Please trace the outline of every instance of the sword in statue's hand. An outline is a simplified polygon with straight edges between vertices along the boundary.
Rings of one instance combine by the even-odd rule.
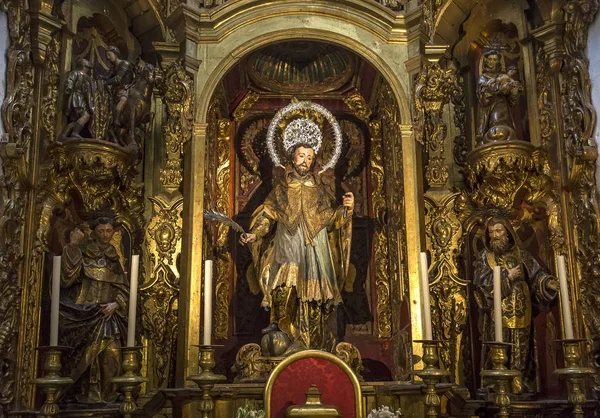
[[[206,210],[204,213],[204,219],[209,222],[216,222],[230,227],[241,234],[241,236],[244,240],[247,239],[248,235],[242,227],[232,219],[226,215],[220,212],[213,210]]]

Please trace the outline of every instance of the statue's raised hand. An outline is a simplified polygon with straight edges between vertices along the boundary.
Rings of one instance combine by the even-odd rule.
[[[349,208],[349,210],[353,210],[354,206],[354,196],[352,192],[348,192],[344,194],[343,199],[343,206]]]
[[[85,234],[84,233],[81,229],[77,228],[76,228],[71,231],[69,238],[70,240],[70,244],[77,245],[85,238]]]

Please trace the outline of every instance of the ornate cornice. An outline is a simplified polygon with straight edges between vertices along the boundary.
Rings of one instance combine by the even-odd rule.
[[[395,11],[379,3],[360,0],[347,0],[343,2],[326,0],[299,1],[289,0],[279,0],[275,2],[268,0],[233,0],[217,7],[209,9],[192,7],[184,4],[177,7],[167,20],[168,26],[175,30],[177,41],[189,40],[207,42],[218,42],[234,31],[246,25],[281,15],[307,16],[314,15],[331,17],[342,21],[346,21],[372,32],[385,41],[391,43],[406,43],[408,23],[404,13]]]

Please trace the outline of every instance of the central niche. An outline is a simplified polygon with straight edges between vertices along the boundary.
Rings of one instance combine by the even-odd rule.
[[[278,174],[267,153],[266,135],[270,122],[277,111],[295,100],[307,100],[320,104],[333,113],[340,125],[343,135],[342,154],[335,168],[325,172],[321,177],[338,205],[346,192],[353,192],[355,199],[349,272],[344,283],[340,285],[343,300],[331,325],[338,342],[348,342],[356,346],[362,355],[365,380],[384,380],[402,376],[403,367],[396,353],[383,348],[392,341],[392,327],[399,327],[403,288],[400,271],[397,251],[399,234],[390,233],[386,170],[393,150],[384,146],[400,135],[396,130],[399,112],[389,85],[371,64],[350,51],[331,44],[308,41],[290,41],[270,45],[251,53],[228,72],[213,95],[209,111],[209,149],[217,150],[207,160],[206,207],[224,212],[248,231],[251,215],[270,192]],[[238,352],[242,346],[252,343],[261,344],[261,329],[269,325],[269,314],[259,306],[262,298],[248,248],[239,244],[237,235],[221,225],[207,227],[207,245],[216,261],[215,310],[215,339],[225,347],[217,355],[231,360],[219,371],[232,377],[231,366],[240,360]],[[319,165],[334,151],[334,134],[320,115],[307,113],[290,117],[306,117],[317,123],[323,132],[323,145],[316,158]],[[397,213],[398,220],[397,225],[403,224],[403,213]],[[400,331],[394,337],[405,341]]]

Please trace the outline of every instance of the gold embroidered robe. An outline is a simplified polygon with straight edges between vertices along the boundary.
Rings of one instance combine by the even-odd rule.
[[[340,286],[347,272],[351,238],[351,215],[345,216],[344,207],[333,208],[324,187],[312,173],[302,177],[293,170],[275,185],[263,204],[252,215],[251,232],[257,235],[257,242],[252,245],[253,260],[260,288],[263,294],[262,306],[271,310],[271,322],[288,335],[295,349],[310,348],[332,350],[336,343],[328,321],[337,304],[341,303]]]
[[[127,330],[128,285],[115,247],[110,244],[102,245],[94,240],[79,246],[68,244],[63,250],[62,258],[61,297],[61,315],[60,330],[62,343],[73,348],[69,361],[65,362],[65,373],[73,379],[76,385],[68,391],[68,396],[74,397],[80,403],[100,403],[114,402],[117,398],[116,388],[110,379],[121,374],[121,355],[119,349],[123,343]],[[100,305],[115,301],[119,306],[112,316],[105,318]]]

